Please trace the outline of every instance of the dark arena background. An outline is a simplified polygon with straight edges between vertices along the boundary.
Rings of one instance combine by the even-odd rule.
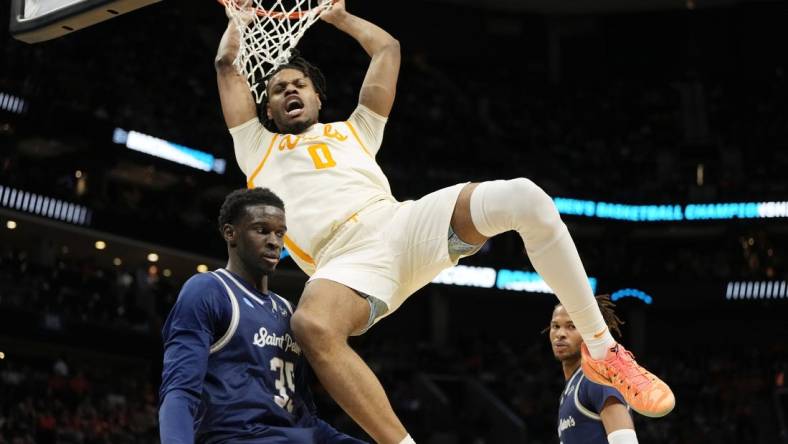
[[[599,293],[612,294],[625,323],[623,340],[643,364],[674,387],[676,410],[662,419],[634,418],[640,443],[788,443],[788,263],[788,8],[785,3],[738,0],[683,1],[467,0],[348,1],[348,10],[381,25],[401,42],[403,60],[397,99],[378,159],[398,200],[410,199],[459,182],[528,176],[554,197]],[[183,282],[196,272],[223,266],[226,250],[214,223],[225,194],[246,185],[221,115],[213,61],[227,18],[214,0],[167,0],[49,41],[30,45],[11,38],[9,5],[0,8],[4,36],[0,46],[0,443],[156,443],[161,359],[161,326]],[[533,272],[517,235],[506,234],[417,293],[403,307],[352,344],[380,378],[399,416],[418,443],[557,443],[557,408],[564,377],[543,333],[557,299]],[[301,53],[323,69],[329,86],[323,121],[344,120],[355,106],[368,59],[356,42],[324,23],[317,23],[298,45]],[[306,278],[289,257],[281,262],[271,289],[296,302]],[[320,415],[344,432],[365,436],[316,383]]]

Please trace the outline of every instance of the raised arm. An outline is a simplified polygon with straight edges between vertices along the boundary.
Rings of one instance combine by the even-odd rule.
[[[257,108],[251,92],[245,78],[239,73],[233,63],[239,50],[240,42],[240,35],[239,26],[245,26],[252,20],[251,11],[239,19],[229,19],[227,27],[222,37],[215,60],[218,86],[222,109],[227,128],[232,128],[251,120],[257,116]]]
[[[396,87],[400,65],[400,51],[399,42],[388,33],[376,25],[370,22],[346,12],[344,0],[338,0],[329,10],[321,15],[322,19],[354,38],[372,58],[360,92],[359,103],[367,107],[377,114],[387,118],[390,113],[396,95]]]

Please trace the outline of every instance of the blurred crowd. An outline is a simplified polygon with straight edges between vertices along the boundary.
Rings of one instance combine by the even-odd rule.
[[[102,364],[90,366],[78,359],[59,358],[55,361],[46,358],[12,354],[0,363],[0,444],[112,444],[158,443],[156,388],[147,381],[145,373],[132,366],[125,367]]]
[[[98,325],[124,331],[131,331],[148,335],[157,335],[160,327],[176,298],[181,284],[163,276],[154,268],[148,266],[130,267],[102,268],[89,258],[76,259],[60,252],[52,256],[49,262],[35,260],[27,250],[1,249],[0,254],[0,305],[5,311],[16,310],[33,314],[39,319],[42,328],[55,332],[61,331],[70,323]]]

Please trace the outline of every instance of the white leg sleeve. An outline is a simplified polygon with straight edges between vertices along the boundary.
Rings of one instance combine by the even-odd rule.
[[[500,180],[481,183],[473,192],[470,203],[471,217],[476,228],[480,233],[488,237],[515,229],[524,241],[526,251],[535,269],[555,293],[581,334],[593,357],[599,359],[605,356],[607,349],[615,343],[607,328],[592,291],[576,248],[552,200],[543,190],[528,179],[520,178],[506,181]]]

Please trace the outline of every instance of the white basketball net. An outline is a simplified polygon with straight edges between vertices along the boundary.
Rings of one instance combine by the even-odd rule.
[[[240,48],[234,63],[237,69],[244,75],[257,103],[261,103],[266,93],[267,75],[283,64],[287,63],[291,57],[291,50],[295,47],[306,31],[332,3],[332,0],[247,0],[243,2],[236,0],[224,1],[228,15],[240,32]],[[257,15],[249,11],[250,6],[257,9]],[[241,7],[238,3],[247,3],[247,7]],[[250,20],[249,25],[244,24]]]

